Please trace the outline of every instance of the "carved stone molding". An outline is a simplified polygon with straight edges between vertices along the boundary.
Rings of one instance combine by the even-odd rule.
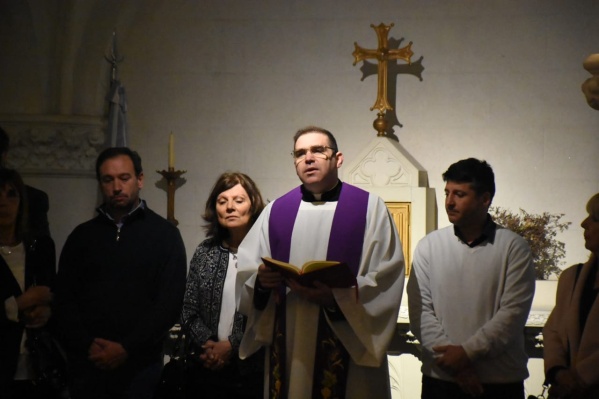
[[[406,170],[402,166],[398,159],[392,156],[386,149],[380,148],[375,148],[366,158],[362,160],[362,164],[353,171],[352,180],[355,183],[359,183],[372,186],[397,186],[408,185],[409,181],[409,176]]]
[[[106,143],[105,132],[105,119],[98,117],[91,117],[48,115],[0,115],[0,124],[9,135],[10,139],[10,146],[7,164],[25,174],[45,175],[88,176],[95,176],[95,161],[100,151],[104,148]]]
[[[426,187],[426,173],[420,166],[407,152],[400,144],[387,138],[377,138],[366,147],[358,157],[356,162],[351,165],[348,172],[345,177],[347,181],[367,189],[370,187],[384,187],[388,188],[399,187]]]

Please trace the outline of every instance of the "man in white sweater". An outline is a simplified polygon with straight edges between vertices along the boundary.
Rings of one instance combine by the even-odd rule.
[[[456,399],[477,397],[487,399],[524,399],[523,381],[528,377],[527,358],[524,347],[524,328],[534,295],[535,275],[529,246],[522,237],[494,223],[488,212],[495,192],[494,174],[488,163],[472,158],[453,163],[443,175],[445,185],[445,207],[451,226],[432,232],[420,241],[415,251],[412,270],[407,287],[411,330],[421,343],[423,367],[422,399]]]

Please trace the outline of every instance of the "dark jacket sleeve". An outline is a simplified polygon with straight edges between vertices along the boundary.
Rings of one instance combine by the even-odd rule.
[[[0,306],[2,306],[0,314],[0,389],[4,390],[13,379],[16,367],[16,363],[19,351],[20,340],[23,332],[23,328],[20,324],[8,319],[4,309],[4,301],[9,298],[15,296],[20,295],[21,291],[17,282],[5,262],[0,258]]]
[[[4,392],[6,385],[10,383],[15,373],[24,325],[7,319],[4,309],[4,301],[11,297],[18,297],[22,292],[9,267],[4,260],[0,257],[0,302],[2,309],[0,316],[0,391]],[[33,284],[52,287],[55,274],[55,250],[54,243],[50,237],[45,236],[36,240],[25,242],[26,255],[25,262],[25,284],[27,288]]]
[[[78,303],[77,287],[81,286],[77,272],[77,267],[81,259],[83,259],[82,246],[77,240],[76,229],[67,239],[60,255],[57,277],[54,286],[54,312],[51,325],[54,334],[64,347],[70,352],[86,354],[94,338],[85,328],[81,318]]]
[[[49,199],[47,194],[43,191],[30,186],[26,186],[26,193],[29,213],[28,218],[28,230],[35,236],[50,236],[48,216],[49,206]]]
[[[27,255],[26,260],[26,286],[34,285],[47,286],[52,289],[54,285],[56,274],[56,254],[54,241],[47,235],[42,235],[26,243],[27,246],[26,251]]]
[[[139,310],[143,313],[137,327],[120,342],[129,354],[143,354],[146,348],[153,346],[160,345],[170,328],[178,321],[181,310],[185,287],[187,266],[185,248],[179,230],[173,227],[168,234],[165,230],[164,243],[168,252],[167,260],[160,274],[159,285],[153,304],[150,308]]]
[[[191,259],[189,273],[187,280],[181,317],[181,322],[186,334],[192,339],[192,343],[198,348],[210,339],[217,341],[218,339],[216,332],[217,326],[213,326],[203,319],[211,317],[211,307],[210,298],[204,297],[202,294],[201,284],[203,279],[216,279],[217,277],[210,268],[206,267],[208,262],[213,255],[209,244],[204,242],[199,245]],[[218,260],[211,259],[213,262]]]

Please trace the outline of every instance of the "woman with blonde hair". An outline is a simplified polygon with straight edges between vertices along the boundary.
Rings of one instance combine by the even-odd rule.
[[[599,302],[598,298],[599,288],[598,258],[599,254],[599,193],[591,197],[586,206],[588,214],[581,224],[584,230],[585,247],[592,253],[587,263],[572,266],[561,273],[557,290],[556,304],[543,330],[544,344],[544,358],[546,378],[551,385],[549,398],[576,399],[599,398]]]

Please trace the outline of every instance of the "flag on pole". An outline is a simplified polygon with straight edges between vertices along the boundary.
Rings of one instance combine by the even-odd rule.
[[[107,135],[109,139],[109,143],[111,147],[125,147],[129,144],[127,121],[126,115],[127,111],[127,106],[125,88],[118,78],[118,63],[123,61],[124,57],[119,57],[117,50],[116,37],[116,32],[113,32],[111,55],[105,57],[112,66],[111,75],[111,83],[110,90],[106,98],[109,103],[108,121],[107,128]]]
[[[109,102],[108,127],[108,136],[110,139],[110,145],[113,147],[124,147],[128,146],[128,134],[126,112],[127,114],[127,106],[125,88],[118,80],[114,80],[111,85],[110,91],[107,97],[107,101]]]

